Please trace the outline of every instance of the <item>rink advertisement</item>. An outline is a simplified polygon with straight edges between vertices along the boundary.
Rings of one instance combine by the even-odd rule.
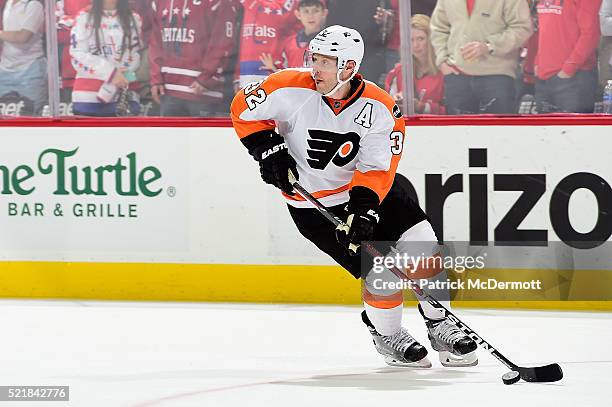
[[[76,157],[79,147],[70,151],[53,148],[46,149],[38,155],[35,166],[19,165],[13,169],[12,174],[10,168],[2,165],[5,181],[1,194],[14,195],[21,197],[31,196],[37,188],[35,177],[48,176],[54,184],[51,194],[58,197],[64,197],[72,195],[88,197],[97,196],[107,196],[114,193],[119,197],[156,197],[162,192],[162,188],[152,188],[150,185],[162,178],[162,173],[155,165],[137,169],[137,152],[131,152],[125,157],[119,157],[114,164],[94,166],[80,166]],[[70,209],[66,212],[74,217],[121,218],[138,218],[138,204],[129,204],[125,206],[120,203],[75,203],[64,209],[61,203],[55,203],[51,211],[48,198],[45,202],[8,202],[8,216],[25,217],[64,216],[65,209]],[[108,182],[107,173],[112,181]],[[77,162],[76,166],[70,163]]]
[[[18,296],[153,299],[359,303],[358,283],[299,235],[277,190],[261,182],[257,165],[244,149],[231,128],[154,128],[2,127],[3,147],[0,153],[0,253],[6,285],[0,288],[0,296]],[[507,248],[509,255],[495,267],[507,270],[528,269],[533,279],[544,270],[587,270],[593,275],[611,277],[612,261],[608,257],[594,267],[584,265],[583,250],[601,249],[612,233],[612,200],[609,126],[408,127],[398,172],[408,177],[413,195],[432,221],[436,233],[446,241],[464,241],[472,244]],[[523,264],[525,249],[549,246],[551,242],[560,242],[560,255],[550,264]],[[62,283],[39,286],[42,274]],[[242,286],[254,289],[237,289],[237,280]],[[80,279],[86,270],[87,282]]]
[[[119,129],[64,129],[50,128],[43,131],[39,129],[21,129],[13,132],[0,154],[0,225],[3,232],[0,236],[1,259],[71,260],[75,257],[103,259],[107,256],[120,257],[121,253],[172,250],[187,251],[188,240],[185,235],[188,188],[185,178],[188,153],[186,143],[179,141],[167,146],[163,137],[152,134],[127,134]]]

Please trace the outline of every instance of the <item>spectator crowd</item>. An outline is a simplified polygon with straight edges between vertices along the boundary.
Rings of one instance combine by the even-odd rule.
[[[411,0],[411,20],[400,21],[400,0],[7,0],[0,0],[0,115],[44,115],[48,99],[49,68],[47,62],[47,41],[44,6],[55,2],[59,88],[62,113],[89,116],[122,116],[147,115],[205,117],[227,116],[230,99],[239,88],[281,69],[304,66],[308,42],[324,27],[339,24],[357,29],[365,40],[366,54],[359,73],[389,91],[399,103],[409,98],[417,114],[499,114],[567,112],[596,113],[607,81],[612,79],[612,0]],[[400,63],[400,24],[410,25],[412,57]],[[411,91],[407,93],[404,82],[412,74]]]

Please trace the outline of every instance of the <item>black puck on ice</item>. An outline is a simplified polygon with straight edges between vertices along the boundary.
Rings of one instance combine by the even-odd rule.
[[[504,384],[509,385],[513,384],[519,381],[520,380],[520,376],[519,372],[515,371],[509,371],[502,376],[502,380]]]

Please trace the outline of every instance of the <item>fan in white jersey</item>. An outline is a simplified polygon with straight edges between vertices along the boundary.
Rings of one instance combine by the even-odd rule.
[[[428,367],[427,350],[401,326],[403,299],[402,290],[376,290],[370,268],[362,271],[359,246],[364,241],[390,241],[409,248],[408,242],[425,242],[432,256],[436,254],[437,238],[425,214],[409,196],[404,177],[395,173],[402,153],[405,133],[405,123],[399,108],[390,95],[357,73],[364,54],[363,38],[356,30],[340,26],[332,26],[321,31],[309,44],[311,68],[305,69],[287,69],[273,74],[264,80],[248,85],[235,96],[230,109],[233,125],[242,143],[259,164],[262,180],[282,190],[292,217],[301,234],[330,256],[355,277],[364,279],[363,289],[364,307],[361,318],[371,332],[376,348],[390,365]],[[438,351],[443,364],[449,366],[469,366],[477,363],[475,342],[466,336],[437,309],[425,301],[420,301],[419,309],[425,320],[432,346]],[[349,226],[335,229],[307,201],[294,192],[288,177],[289,170],[296,174],[301,184]],[[434,280],[447,278],[443,269],[413,268],[414,277]],[[450,307],[448,292],[433,293],[445,306]],[[387,280],[396,278],[387,270]]]

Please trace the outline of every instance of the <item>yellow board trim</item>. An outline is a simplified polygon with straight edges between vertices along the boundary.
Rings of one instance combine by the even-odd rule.
[[[360,283],[338,266],[268,265],[204,264],[113,263],[26,262],[0,262],[0,298],[70,299],[149,301],[193,301],[279,303],[340,304],[361,304]],[[487,298],[481,301],[464,300],[453,302],[457,307],[563,310],[612,311],[612,301],[498,301]],[[590,270],[579,272],[588,280],[612,291],[612,272],[605,270]],[[495,270],[497,277],[501,273],[516,274],[516,270]],[[407,304],[414,303],[413,297],[407,297]],[[531,270],[532,274],[546,272],[542,270]],[[585,286],[579,280],[575,286]]]

